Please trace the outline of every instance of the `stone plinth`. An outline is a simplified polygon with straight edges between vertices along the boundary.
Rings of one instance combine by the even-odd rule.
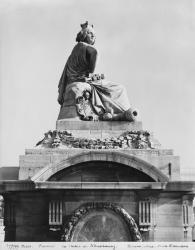
[[[138,130],[142,130],[142,122],[137,122],[117,121],[77,121],[69,119],[63,119],[61,120],[57,120],[56,125],[56,129],[59,130],[103,130],[124,130],[129,131],[133,130],[137,131]]]
[[[78,121],[66,119],[61,119],[63,120],[58,120],[56,124],[56,129],[59,131],[65,131],[63,130],[71,131],[74,135],[74,136],[90,138],[92,137],[105,138],[113,136],[117,137],[118,136],[127,131],[138,131],[142,130],[142,123],[140,122],[136,122],[116,121]]]

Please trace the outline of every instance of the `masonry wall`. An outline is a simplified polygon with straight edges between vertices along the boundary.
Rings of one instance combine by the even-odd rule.
[[[47,241],[48,227],[48,205],[47,196],[41,192],[18,192],[13,195],[13,193],[5,199],[5,203],[6,207],[11,206],[14,212],[9,213],[10,209],[6,209],[7,213],[5,215],[5,241]]]
[[[186,197],[182,195],[182,194],[178,192],[171,193],[167,192],[169,193],[161,193],[159,196],[157,203],[157,209],[156,214],[157,212],[156,221],[156,226],[154,236],[154,241],[192,241],[193,214],[192,211],[192,197]],[[183,216],[183,212],[182,208],[183,202],[187,202],[188,206],[188,213],[189,223],[187,227],[186,226],[186,231],[184,231]]]
[[[5,213],[5,241],[60,241],[60,231],[51,231],[49,224],[49,201],[56,200],[63,200],[63,224],[67,223],[72,213],[82,205],[89,202],[111,202],[125,209],[128,214],[134,218],[139,227],[139,209],[138,205],[140,200],[145,200],[150,199],[156,206],[156,210],[152,211],[152,223],[148,231],[141,231],[143,241],[192,241],[192,232],[191,232],[193,224],[192,203],[192,197],[186,196],[179,192],[161,192],[154,190],[139,190],[135,191],[127,190],[48,190],[42,191],[40,190],[35,192],[18,192],[14,194],[8,195],[5,198],[6,207],[11,204],[15,205],[14,219],[10,221],[9,215]],[[189,205],[189,225],[186,232],[184,232],[182,205],[185,200]]]
[[[71,158],[80,154],[85,154],[90,152],[94,152],[107,153],[107,152],[115,154],[118,152],[120,152],[128,156],[134,156],[139,158],[154,166],[158,169],[169,178],[169,164],[171,164],[172,173],[171,180],[180,180],[180,174],[179,157],[173,155],[173,150],[158,150],[160,149],[154,150],[148,150],[136,149],[128,150],[124,149],[118,150],[100,150],[78,149],[30,149],[26,150],[26,154],[20,157],[20,161],[19,166],[20,164],[19,179],[24,180],[33,177],[37,173],[43,168],[50,165],[59,163],[65,160],[71,160]]]

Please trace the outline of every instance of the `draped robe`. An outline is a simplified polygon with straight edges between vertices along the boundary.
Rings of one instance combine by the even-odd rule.
[[[75,117],[77,116],[74,110],[76,99],[83,94],[84,91],[87,90],[91,93],[92,98],[91,101],[93,108],[97,115],[101,112],[110,113],[114,116],[125,112],[130,109],[129,101],[125,89],[122,85],[109,82],[105,80],[94,81],[90,82],[86,82],[86,78],[89,74],[94,72],[97,59],[97,51],[94,46],[88,44],[83,42],[78,42],[73,49],[71,54],[68,59],[63,71],[59,84],[58,89],[59,94],[58,98],[58,102],[62,105],[60,114],[58,118],[59,119]]]

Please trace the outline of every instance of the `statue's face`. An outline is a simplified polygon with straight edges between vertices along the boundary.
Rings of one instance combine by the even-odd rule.
[[[95,33],[93,29],[91,28],[89,29],[87,29],[86,34],[86,42],[89,44],[93,45],[95,42]]]

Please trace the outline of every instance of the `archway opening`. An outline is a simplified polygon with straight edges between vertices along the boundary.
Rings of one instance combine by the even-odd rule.
[[[114,162],[100,161],[88,161],[90,162],[85,162],[77,164],[74,165],[67,168],[63,169],[52,176],[50,177],[48,181],[60,181],[71,182],[75,181],[90,182],[155,182],[155,180],[148,175],[144,173],[144,172],[122,164]]]

